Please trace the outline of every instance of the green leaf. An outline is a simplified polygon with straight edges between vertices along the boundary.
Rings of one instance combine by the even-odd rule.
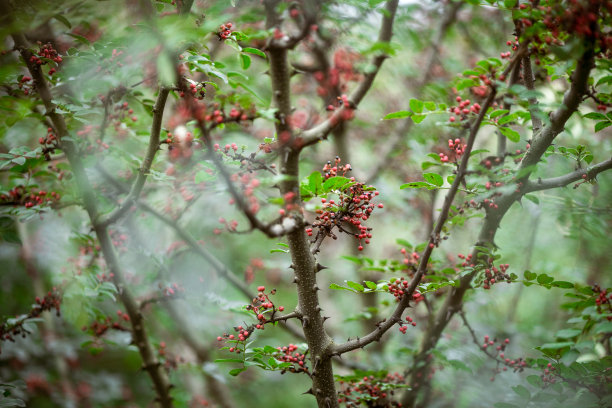
[[[506,109],[500,109],[491,113],[489,116],[492,119],[497,117],[508,113],[510,111]]]
[[[339,176],[331,177],[324,182],[322,188],[325,193],[335,190],[339,190],[343,191],[356,183],[345,177]]]
[[[581,330],[577,329],[563,329],[558,331],[555,335],[555,337],[563,339],[568,339],[573,338],[581,334]]]
[[[412,98],[411,100],[410,98],[409,105],[410,109],[415,113],[421,113],[423,109],[423,102],[417,99]]]
[[[243,70],[247,70],[250,66],[251,64],[251,59],[249,55],[242,53],[240,55],[239,53],[240,59],[241,67]]]
[[[410,182],[412,183],[407,183],[400,186],[400,189],[413,188],[420,188],[435,189],[436,187],[428,183],[424,182]]]
[[[553,281],[551,285],[555,287],[557,287],[565,289],[569,289],[574,288],[574,284],[570,282],[564,281]]]
[[[537,278],[537,282],[544,285],[551,284],[554,280],[554,278],[549,276],[545,274],[539,274]]]
[[[329,287],[330,289],[339,290],[350,290],[349,288],[342,286],[339,285],[335,283],[331,283]]]
[[[265,59],[267,59],[267,58],[266,54],[262,51],[258,49],[250,47],[247,47],[242,50],[244,53],[248,53],[252,54],[257,55]]]
[[[521,398],[528,400],[531,398],[531,395],[528,389],[525,387],[521,385],[517,385],[517,386],[512,387],[513,391],[518,394]]]
[[[537,388],[540,388],[542,385],[542,380],[540,376],[536,375],[529,375],[526,379],[529,384]]]
[[[322,176],[320,172],[316,171],[312,173],[311,173],[309,177],[308,178],[308,188],[315,194],[313,195],[318,195],[322,193],[323,192],[322,181]]]
[[[401,119],[405,118],[410,117],[414,114],[413,113],[409,111],[398,111],[386,115],[383,119],[383,120],[396,119]]]
[[[377,284],[375,282],[369,281],[364,281],[364,282],[369,289],[376,290],[377,288]]]
[[[570,347],[574,345],[576,343],[572,342],[557,342],[553,343],[547,343],[539,347],[537,347],[537,349],[546,350],[558,350],[566,347]]]
[[[516,6],[517,0],[504,0],[504,7],[509,8],[514,8]]]
[[[350,281],[346,281],[347,285],[351,288],[358,292],[364,292],[365,289],[364,286],[358,283]]]
[[[598,323],[595,327],[595,334],[608,333],[612,333],[612,321],[603,321],[605,322]]]
[[[435,102],[429,101],[427,101],[423,103],[425,108],[426,109],[430,111],[434,111],[436,109],[436,105]]]
[[[537,275],[537,274],[532,272],[528,270],[527,269],[524,273],[524,276],[526,280],[530,281],[536,279]]]
[[[612,125],[612,122],[603,122],[603,121],[595,124],[595,132],[597,132],[611,125]]]
[[[510,141],[515,142],[519,142],[520,140],[520,134],[512,129],[507,127],[501,127],[499,129],[502,134],[507,137]]]
[[[235,376],[239,375],[239,374],[248,369],[245,367],[240,367],[242,368],[238,368],[230,370],[229,373],[230,375]]]
[[[411,118],[414,122],[414,123],[418,124],[422,122],[427,116],[426,115],[414,114],[416,115],[412,115]]]
[[[596,112],[591,112],[584,115],[585,118],[597,120],[608,120],[606,116],[604,114]]]
[[[61,22],[63,24],[69,29],[72,29],[72,26],[68,19],[67,19],[63,16],[59,14],[56,14],[52,17],[54,18]]]
[[[434,185],[439,187],[443,185],[444,183],[442,176],[439,175],[435,173],[424,173],[423,176],[426,182],[427,182]]]

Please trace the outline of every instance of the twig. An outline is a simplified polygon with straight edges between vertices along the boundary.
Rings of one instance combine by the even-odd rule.
[[[153,115],[148,146],[146,154],[140,167],[136,178],[127,196],[122,204],[111,213],[97,221],[99,225],[105,227],[110,225],[120,219],[134,204],[138,199],[143,188],[156,154],[159,149],[161,126],[165,106],[170,89],[165,87],[160,87],[157,99],[153,108]]]
[[[347,109],[353,109],[357,107],[374,82],[374,80],[387,56],[383,53],[374,57],[371,63],[373,69],[367,73],[362,81],[348,98],[350,104],[350,108],[343,107],[336,110],[332,116],[320,124],[308,130],[304,131],[301,135],[302,142],[300,145],[300,149],[316,143],[321,140],[325,139],[327,136],[342,119],[342,112]],[[379,43],[389,43],[391,39],[393,22],[398,4],[398,0],[391,0],[387,2],[386,9],[377,41]]]

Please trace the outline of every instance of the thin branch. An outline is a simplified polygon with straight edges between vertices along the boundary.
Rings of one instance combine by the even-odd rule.
[[[577,61],[576,68],[572,75],[570,88],[564,95],[562,103],[558,109],[550,114],[550,123],[538,134],[535,133],[530,147],[527,151],[520,164],[518,171],[527,170],[522,180],[526,180],[532,172],[528,170],[539,162],[541,157],[559,133],[563,131],[565,124],[570,117],[577,109],[582,100],[582,98],[588,91],[587,86],[590,72],[594,64],[594,45],[590,44],[581,57]]]
[[[529,104],[528,107],[531,117],[532,127],[533,135],[538,134],[542,127],[542,121],[539,116],[541,111],[538,106],[539,104],[537,98],[534,96],[530,96],[528,100]],[[523,59],[522,67],[523,69],[523,79],[526,89],[530,91],[535,91],[534,78],[532,70],[531,59],[529,55],[526,55]]]
[[[593,180],[600,173],[607,170],[612,169],[612,158],[584,169],[580,169],[562,176],[545,179],[539,179],[535,182],[529,181],[522,191],[523,193],[527,193],[566,186],[571,183],[582,180]]]
[[[343,112],[347,109],[355,109],[359,104],[372,85],[384,61],[387,57],[384,53],[374,57],[370,65],[374,68],[365,75],[363,80],[351,94],[348,98],[350,106],[350,108],[343,107],[336,110],[332,116],[320,124],[310,129],[303,132],[300,136],[302,140],[301,148],[314,144],[321,140],[325,139],[330,132],[342,121]],[[389,0],[386,5],[386,13],[384,14],[382,23],[377,42],[380,43],[389,43],[391,39],[393,23],[398,4],[398,0]]]
[[[404,310],[409,307],[412,296],[426,270],[433,249],[438,242],[439,236],[446,221],[452,204],[465,175],[469,160],[476,136],[487,110],[492,104],[495,98],[496,93],[494,88],[491,88],[489,95],[484,103],[481,111],[471,127],[471,129],[457,174],[445,198],[443,206],[437,220],[436,225],[429,239],[428,244],[423,251],[417,271],[411,281],[399,303],[388,318],[378,325],[376,329],[360,339],[353,340],[339,345],[335,345],[331,348],[330,352],[334,355],[342,354],[363,347],[372,342],[380,340],[381,336],[394,325],[400,322]]]
[[[138,172],[136,179],[133,184],[128,195],[122,204],[111,213],[97,221],[100,226],[106,227],[119,220],[134,204],[138,199],[143,188],[153,162],[155,156],[159,148],[161,124],[167,99],[170,89],[162,86],[159,90],[158,96],[153,108],[153,115],[147,151]]]

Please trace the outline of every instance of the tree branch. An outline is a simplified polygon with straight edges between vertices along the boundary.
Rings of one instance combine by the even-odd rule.
[[[165,87],[160,87],[157,99],[153,108],[153,115],[147,151],[138,172],[136,179],[133,184],[128,195],[120,206],[111,213],[97,221],[99,225],[105,227],[110,225],[119,220],[134,204],[138,199],[142,190],[156,154],[159,149],[161,126],[165,106],[170,89]]]
[[[348,98],[349,100],[350,108],[343,107],[336,110],[332,116],[320,124],[308,130],[304,131],[301,135],[302,143],[300,144],[301,148],[314,144],[321,140],[325,139],[328,135],[342,120],[342,112],[347,109],[353,109],[357,107],[372,85],[384,61],[388,57],[384,54],[380,54],[373,58],[371,64],[374,68],[366,74],[363,80],[351,94]],[[382,43],[389,43],[391,39],[393,23],[398,4],[398,0],[389,0],[386,4],[386,13],[384,14],[382,23],[377,42]]]
[[[539,179],[535,182],[528,182],[522,191],[523,193],[527,193],[544,190],[566,186],[571,183],[582,180],[592,180],[600,173],[607,170],[612,169],[612,158],[584,169],[580,169],[562,176],[545,179]]]

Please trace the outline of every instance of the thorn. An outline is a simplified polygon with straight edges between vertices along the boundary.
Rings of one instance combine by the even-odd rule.
[[[309,388],[308,390],[302,393],[302,395],[304,395],[309,394],[314,395],[314,393],[312,389],[313,388]]]
[[[318,286],[315,284],[313,287],[313,292],[318,292],[316,291],[320,290]]]
[[[293,282],[294,283],[296,283],[296,285],[299,281],[297,277],[298,276],[295,276]]]
[[[323,316],[323,322],[324,322],[331,317],[326,316]]]
[[[319,312],[323,309],[319,306],[316,307],[317,312]]]
[[[326,266],[324,266],[319,263],[317,263],[316,266],[317,271],[315,272],[320,272],[321,270],[328,269],[328,267]]]
[[[295,271],[295,265],[293,264],[292,263],[289,267],[290,269],[294,269]]]

